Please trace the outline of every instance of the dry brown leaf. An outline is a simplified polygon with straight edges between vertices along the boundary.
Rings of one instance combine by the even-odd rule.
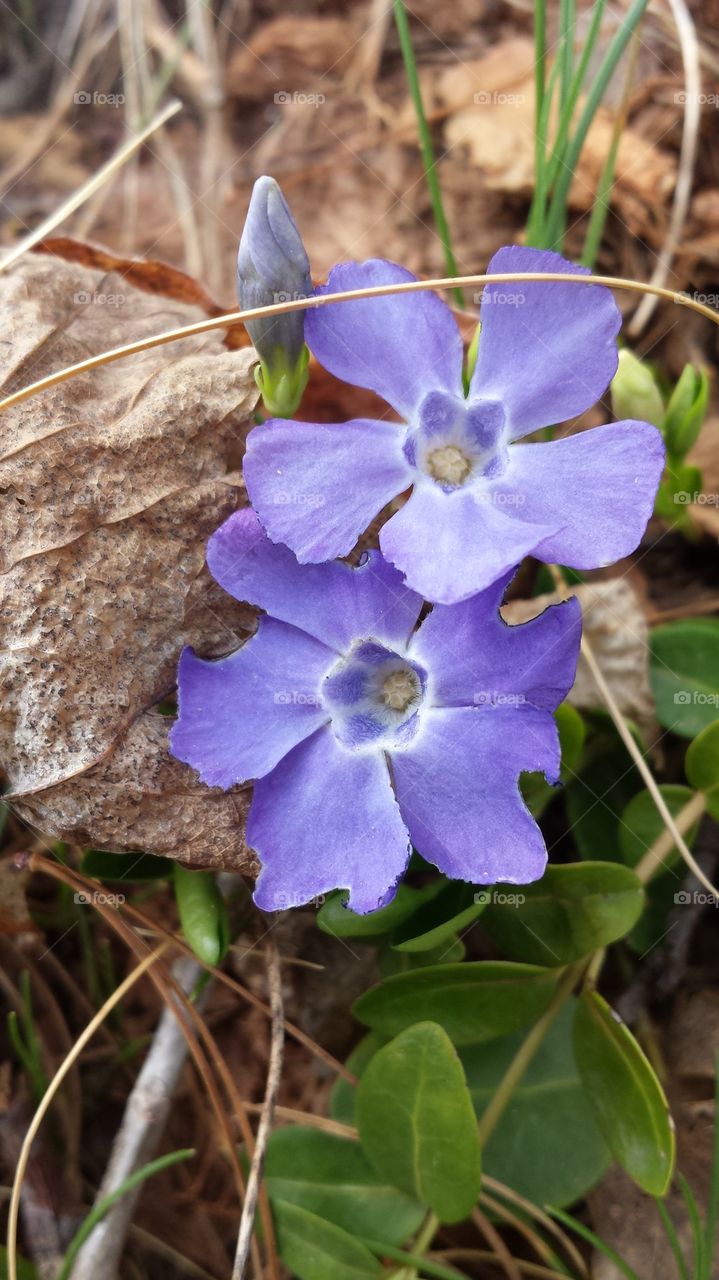
[[[17,813],[49,834],[121,850],[143,849],[208,864],[253,866],[238,823],[245,802],[198,786],[193,772],[166,757],[166,725],[151,708],[173,689],[178,652],[188,642],[207,656],[230,651],[252,627],[252,613],[215,588],[203,562],[207,537],[244,497],[236,473],[245,429],[257,395],[251,372],[252,351],[227,351],[218,332],[153,349],[63,383],[0,415],[0,509],[4,536],[0,556],[0,762]],[[99,350],[202,318],[200,307],[134,287],[120,271],[105,272],[38,254],[21,262],[0,284],[5,316],[0,375],[5,392]]]

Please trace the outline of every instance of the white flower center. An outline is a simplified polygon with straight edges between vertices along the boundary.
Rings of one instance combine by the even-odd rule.
[[[427,457],[427,468],[431,476],[441,483],[457,486],[461,486],[468,478],[472,470],[472,464],[466,453],[456,445],[450,444],[432,450]]]
[[[404,712],[418,697],[420,692],[419,683],[415,674],[410,669],[406,668],[390,672],[385,679],[381,688],[381,697],[385,706],[395,711]]]

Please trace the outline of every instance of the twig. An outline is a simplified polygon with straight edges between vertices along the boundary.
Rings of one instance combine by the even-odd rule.
[[[668,0],[675,22],[681,50],[685,82],[685,105],[679,167],[668,231],[650,281],[654,285],[666,285],[674,256],[681,239],[690,203],[697,152],[701,113],[701,73],[699,48],[694,23],[685,0]],[[633,337],[639,334],[650,318],[657,304],[657,296],[647,295],[641,302],[628,326],[628,334]]]
[[[284,1020],[281,981],[281,967],[277,949],[273,941],[267,937],[267,968],[270,1003],[272,1012],[270,1053],[263,1109],[258,1128],[238,1234],[237,1246],[231,1280],[243,1280],[254,1228],[255,1212],[266,1151],[272,1124],[273,1112],[281,1076],[284,1040]]]
[[[13,1184],[8,1216],[7,1245],[7,1266],[8,1280],[17,1280],[17,1234],[20,1193],[33,1141],[48,1110],[63,1081],[95,1032],[115,1006],[119,1004],[138,979],[159,959],[169,944],[163,942],[155,951],[147,954],[107,999],[79,1036],[56,1072],[33,1117],[23,1141]]]
[[[602,672],[591,645],[584,635],[581,641],[581,651],[618,732],[640,774],[667,829],[686,863],[700,882],[715,898],[719,898],[719,892],[708,878],[691,853],[644,757],[626,723],[623,715]],[[553,578],[560,592],[567,594],[568,585],[561,570],[556,566],[550,566]],[[641,863],[644,882],[654,873],[647,865],[645,857]]]
[[[517,1262],[513,1257],[507,1245],[500,1234],[488,1218],[479,1208],[475,1208],[472,1214],[472,1218],[475,1224],[496,1256],[497,1264],[502,1267],[507,1280],[521,1280],[521,1273]]]
[[[453,277],[410,281],[323,294],[225,314],[200,321],[116,347],[59,370],[19,389],[0,400],[0,411],[13,406],[61,382],[91,370],[152,348],[254,319],[287,314],[299,310],[313,309],[336,303],[434,290],[443,291],[459,287],[518,282],[577,284],[586,286],[601,285],[611,288],[655,295],[701,315],[719,326],[719,313],[712,307],[685,293],[620,277],[590,274],[586,275],[554,272],[494,272]]]
[[[164,1009],[150,1048],[126,1104],[123,1117],[104,1176],[96,1197],[96,1204],[110,1195],[133,1173],[153,1158],[165,1127],[175,1090],[188,1054],[187,1042],[180,1024],[181,1014],[176,1004],[169,1004]],[[113,1280],[142,1187],[138,1185],[135,1189],[122,1197],[95,1228],[82,1248],[72,1271],[72,1280]],[[173,964],[172,976],[188,996],[203,972],[198,963],[183,955]]]

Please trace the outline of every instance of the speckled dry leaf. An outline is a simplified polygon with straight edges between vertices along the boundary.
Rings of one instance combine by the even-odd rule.
[[[70,380],[0,415],[0,683],[0,765],[18,813],[47,833],[122,850],[143,849],[202,862],[250,865],[233,800],[199,787],[191,770],[167,763],[165,740],[150,709],[173,688],[177,655],[187,642],[207,656],[229,651],[248,627],[251,614],[214,587],[204,564],[205,540],[242,498],[236,470],[256,392],[250,368],[252,351],[227,351],[218,332],[149,351]],[[136,288],[119,271],[103,272],[53,256],[33,255],[0,280],[3,315],[0,378],[6,392],[97,351],[202,318],[200,307]]]

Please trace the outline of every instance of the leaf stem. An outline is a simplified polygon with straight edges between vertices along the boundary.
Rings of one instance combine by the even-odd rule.
[[[586,967],[586,959],[564,968],[553,998],[546,1010],[530,1030],[506,1071],[478,1123],[479,1143],[483,1148],[499,1122],[514,1092],[559,1013],[572,992],[580,975]]]
[[[394,13],[407,80],[417,120],[420,147],[426,179],[438,233],[441,241],[448,275],[455,276],[459,274],[451,243],[449,228],[444,209],[436,165],[436,159],[430,130],[423,104],[421,88],[406,10],[403,0],[393,0]],[[464,307],[464,296],[460,287],[453,290],[457,305]]]

